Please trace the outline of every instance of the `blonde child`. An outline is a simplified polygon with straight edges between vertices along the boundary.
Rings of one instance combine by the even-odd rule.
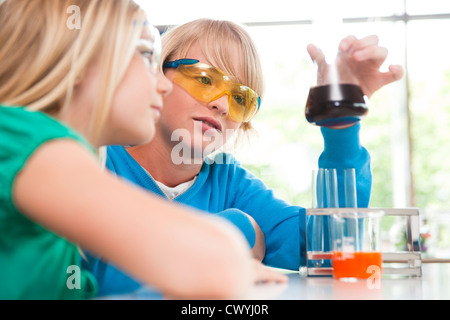
[[[247,246],[239,233],[228,223],[167,202],[116,178],[102,169],[98,160],[98,148],[104,144],[145,144],[155,135],[155,126],[163,107],[163,98],[173,87],[160,72],[159,57],[159,33],[146,22],[145,13],[130,0],[0,0],[0,150],[0,299],[73,299],[95,297],[97,290],[96,281],[90,273],[79,268],[81,258],[78,245],[105,257],[144,283],[151,284],[167,296],[196,298],[200,297],[227,298],[244,293],[261,274],[249,255]],[[281,279],[278,275],[263,271],[262,279]]]
[[[251,129],[251,120],[257,113],[263,99],[263,78],[258,53],[246,29],[234,22],[201,19],[175,27],[163,35],[163,53],[162,57],[165,75],[174,83],[173,91],[164,98],[165,107],[156,129],[155,138],[148,144],[127,148],[115,146],[108,147],[107,167],[117,174],[146,189],[163,197],[225,217],[236,224],[246,236],[255,257],[272,266],[296,270],[304,263],[304,234],[306,230],[304,208],[292,205],[274,196],[273,192],[263,182],[241,166],[231,154],[223,153],[216,154],[212,159],[207,157],[215,150],[227,142],[234,132]],[[360,124],[349,127],[338,129],[321,128],[325,145],[319,161],[319,167],[345,168],[350,167],[356,168],[358,196],[358,206],[368,206],[371,185],[370,156],[359,140]],[[340,51],[346,52],[350,63],[358,72],[364,93],[368,96],[384,85],[402,77],[402,67],[392,66],[388,72],[383,73],[378,70],[387,57],[387,49],[378,46],[378,37],[371,36],[363,39],[348,36],[340,43]],[[90,268],[97,277],[102,279],[101,287],[104,293],[135,289],[141,284],[112,264],[90,256]],[[319,63],[324,63],[323,56],[315,46],[309,46],[308,50],[312,58]]]

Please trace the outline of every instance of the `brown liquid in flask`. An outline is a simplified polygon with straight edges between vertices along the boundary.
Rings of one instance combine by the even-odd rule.
[[[350,124],[360,121],[368,112],[368,105],[366,102],[367,99],[358,85],[350,84],[333,84],[314,87],[310,89],[309,95],[306,103],[305,114],[307,121],[319,126],[332,127]]]

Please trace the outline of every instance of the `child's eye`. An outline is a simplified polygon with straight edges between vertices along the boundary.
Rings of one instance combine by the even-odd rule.
[[[199,77],[198,80],[198,81],[204,85],[211,85],[211,79],[205,76],[201,76],[203,77]]]
[[[236,102],[237,103],[240,105],[245,105],[245,98],[243,96],[239,95],[234,95],[233,98]]]
[[[148,59],[148,60],[151,64],[152,61],[152,58],[154,54],[154,50],[151,50],[143,49],[141,50],[140,51],[141,55]]]
[[[154,75],[158,72],[159,64],[159,60],[160,56],[159,51],[157,44],[144,39],[140,39],[137,44],[136,49],[136,53],[140,55],[143,59],[146,66]]]

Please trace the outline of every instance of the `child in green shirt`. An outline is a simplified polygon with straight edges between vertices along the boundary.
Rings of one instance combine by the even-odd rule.
[[[0,132],[0,299],[71,299],[94,297],[96,292],[96,283],[92,276],[79,268],[80,258],[79,246],[105,257],[145,283],[151,284],[167,296],[187,298],[230,298],[245,293],[254,281],[263,280],[285,281],[285,277],[254,264],[244,238],[236,229],[222,219],[210,217],[169,203],[118,179],[105,171],[99,164],[97,154],[100,146],[112,144],[135,145],[145,143],[152,139],[162,106],[163,96],[170,92],[172,85],[160,72],[160,47],[159,32],[147,23],[144,12],[130,0],[99,1],[95,0],[3,0],[0,6]]]

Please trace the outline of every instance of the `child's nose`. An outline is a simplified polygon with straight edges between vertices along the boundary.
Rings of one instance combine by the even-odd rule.
[[[221,97],[208,103],[208,108],[215,110],[221,115],[227,115],[229,111],[229,98],[227,93],[224,93]]]

